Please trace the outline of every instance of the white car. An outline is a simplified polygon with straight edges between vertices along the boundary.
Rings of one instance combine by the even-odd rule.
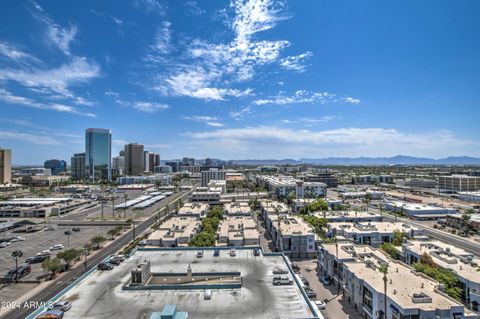
[[[19,236],[17,236],[11,240],[11,242],[15,242],[24,241],[26,240],[26,238]]]
[[[319,309],[321,310],[326,308],[326,303],[323,301],[319,300],[315,300],[314,302],[315,304],[318,308]]]
[[[50,255],[51,253],[51,251],[49,250],[44,250],[36,254],[37,256]]]
[[[210,300],[212,297],[212,291],[210,290],[206,290],[204,294],[204,299],[206,300]]]
[[[229,254],[230,254],[231,257],[235,257],[236,255],[236,250],[235,249],[231,249]]]
[[[56,245],[55,245],[49,248],[50,251],[55,250],[60,250],[64,249],[64,248],[63,244],[58,244]]]
[[[288,277],[274,277],[272,282],[274,286],[275,285],[293,285],[293,280]]]
[[[1,243],[0,244],[0,248],[5,248],[9,246],[11,244],[8,242],[3,242]]]

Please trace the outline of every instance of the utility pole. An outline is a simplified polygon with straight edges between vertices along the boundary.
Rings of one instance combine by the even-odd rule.
[[[18,278],[18,271],[17,273],[18,267],[18,257],[20,257],[24,254],[19,250],[15,250],[17,251],[12,252],[12,257],[16,258],[15,259],[15,270],[15,282],[17,282]]]
[[[133,237],[133,239],[134,241],[136,236],[135,231],[135,221],[133,221],[133,227],[132,231]]]

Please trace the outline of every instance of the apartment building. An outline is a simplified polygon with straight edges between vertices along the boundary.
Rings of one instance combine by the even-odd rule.
[[[220,223],[217,232],[217,241],[219,245],[237,246],[258,245],[260,244],[260,235],[257,229],[256,224],[252,217],[248,216],[224,216],[224,219]]]
[[[202,187],[207,187],[210,181],[213,180],[226,180],[226,174],[225,170],[220,170],[216,168],[211,168],[210,170],[201,172],[201,183]]]
[[[345,223],[350,222],[354,223],[365,222],[380,222],[383,220],[383,216],[381,214],[371,211],[327,211],[323,212],[317,212],[312,214],[318,217],[326,218],[329,223],[335,223],[333,222],[341,223]]]
[[[171,247],[188,246],[189,241],[199,233],[201,228],[201,222],[199,218],[191,217],[172,217],[160,225],[156,231],[149,235],[146,241],[148,246]]]
[[[177,215],[183,217],[188,217],[186,216],[193,217],[201,218],[206,217],[206,216],[210,208],[210,205],[206,203],[198,203],[194,202],[196,203],[186,203],[178,210]]]
[[[455,275],[462,284],[462,288],[464,292],[462,299],[471,309],[478,312],[480,304],[480,276],[478,269],[480,263],[480,259],[473,254],[463,249],[440,241],[432,240],[410,240],[402,245],[402,251],[405,257],[405,262],[411,264],[420,261],[422,255],[427,254],[430,256],[435,264],[442,268],[452,270]]]
[[[225,203],[224,206],[224,215],[233,216],[252,216],[252,211],[248,203],[249,202],[240,202],[234,201],[236,202]]]
[[[319,239],[310,225],[309,225],[298,216],[281,215],[277,213],[264,213],[264,219],[267,231],[271,234],[273,242],[275,243],[277,251],[282,252],[290,258],[295,259],[313,258],[317,256],[317,252],[319,241]]]
[[[318,264],[318,270],[322,277],[333,282],[335,286],[340,288],[346,300],[360,313],[363,318],[380,319],[388,318],[399,319],[418,319],[429,318],[433,319],[440,318],[445,319],[466,318],[470,319],[478,318],[477,314],[467,309],[459,302],[451,298],[444,293],[444,287],[437,282],[421,274],[417,273],[411,268],[402,262],[391,259],[380,251],[367,246],[362,246],[344,242],[333,244],[322,244],[319,249]],[[388,266],[388,271],[385,276],[381,271],[384,266]]]
[[[459,192],[463,192],[467,191],[471,192],[480,190],[480,176],[458,175],[453,175],[449,176],[438,176],[438,186],[440,190]]]
[[[306,182],[295,178],[291,176],[277,176],[257,175],[256,178],[256,182],[262,187],[266,188],[269,192],[269,193],[280,197],[284,197],[293,192],[300,198],[305,197],[309,197],[326,196],[327,185],[325,183],[317,182]]]
[[[408,238],[411,238],[420,234],[420,230],[407,224],[390,222],[360,222],[356,223],[342,222],[333,222],[328,224],[328,232],[329,236],[342,236],[353,241],[354,243],[361,244],[365,244],[374,246],[378,246],[384,243],[389,243],[393,241],[394,233],[397,232],[405,233]]]
[[[268,214],[289,214],[290,212],[288,205],[282,202],[272,200],[268,199],[264,199],[260,201],[261,212],[264,219],[266,219]]]

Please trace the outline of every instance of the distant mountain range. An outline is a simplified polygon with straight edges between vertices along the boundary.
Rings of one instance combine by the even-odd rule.
[[[274,165],[297,164],[304,163],[320,165],[480,165],[480,158],[464,156],[450,157],[439,159],[437,159],[399,155],[392,157],[362,157],[352,158],[344,157],[312,158],[302,158],[298,160],[291,159],[273,160],[275,159],[257,160],[252,159],[242,160],[232,160],[231,162],[240,165]]]

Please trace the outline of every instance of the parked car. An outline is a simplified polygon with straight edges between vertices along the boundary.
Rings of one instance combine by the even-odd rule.
[[[68,311],[72,307],[72,303],[71,302],[67,300],[62,300],[64,301],[60,301],[53,303],[52,303],[47,307],[50,309],[55,309],[64,312]]]
[[[15,242],[24,241],[26,240],[26,238],[19,236],[14,237],[12,240],[11,238],[11,242]]]
[[[288,270],[284,268],[276,266],[276,268],[275,266],[272,272],[274,273],[272,274],[288,274]]]
[[[326,308],[326,303],[323,301],[319,300],[315,300],[314,302],[315,304],[318,308],[318,309],[322,310]]]
[[[307,294],[308,297],[312,299],[317,297],[317,295],[315,291],[310,288],[306,287],[304,289],[306,294]]]
[[[204,299],[206,300],[210,300],[212,297],[212,291],[210,290],[206,290],[204,294]]]
[[[116,260],[120,262],[123,262],[125,260],[125,256],[123,255],[111,255],[109,258],[109,260]]]
[[[65,233],[63,234],[67,235],[71,235],[73,233],[71,231],[67,230],[63,232]]]
[[[300,279],[304,285],[305,286],[309,287],[310,286],[309,282],[305,277],[301,276],[300,277],[299,275]]]
[[[115,266],[107,262],[101,262],[103,263],[99,263],[97,267],[98,270],[112,270],[114,267]]]
[[[44,250],[36,254],[36,256],[44,256],[49,255],[47,256],[51,255],[51,251],[49,250]]]
[[[320,280],[325,286],[328,286],[330,283],[327,277],[326,276],[322,276],[321,275]]]
[[[27,275],[31,272],[31,266],[29,265],[21,265],[16,268],[10,269],[5,276],[5,278],[15,278],[19,279]]]
[[[53,231],[57,229],[53,226],[49,226],[45,228],[45,231]]]
[[[203,252],[204,251],[201,250],[197,251],[196,257],[198,258],[202,258],[203,256]]]
[[[80,227],[74,227],[73,226],[72,231],[79,232],[80,231]]]
[[[63,318],[64,314],[61,310],[56,309],[52,309],[43,313],[37,317],[35,318],[38,319],[59,319]]]
[[[109,258],[107,261],[107,263],[109,263],[116,266],[120,265],[121,261],[118,259],[113,258]]]
[[[219,257],[220,253],[220,249],[215,249],[213,255],[215,257]]]
[[[274,277],[272,282],[274,286],[275,285],[293,285],[293,280],[291,278],[287,277]]]
[[[36,256],[27,258],[26,261],[26,263],[32,264],[35,263],[40,263],[44,261],[45,260],[50,258],[50,255],[38,255]]]
[[[254,249],[253,253],[255,257],[256,256],[260,256],[260,250],[258,249]]]
[[[0,243],[0,248],[5,248],[9,246],[10,244],[10,243],[5,241],[5,242]]]
[[[235,257],[236,255],[236,250],[235,249],[231,249],[229,254],[231,257]]]
[[[139,241],[138,245],[141,246],[146,246],[147,245],[147,241],[146,240],[143,240]]]
[[[60,250],[64,249],[64,248],[63,244],[58,244],[56,245],[55,245],[49,248],[50,251],[55,250]]]

